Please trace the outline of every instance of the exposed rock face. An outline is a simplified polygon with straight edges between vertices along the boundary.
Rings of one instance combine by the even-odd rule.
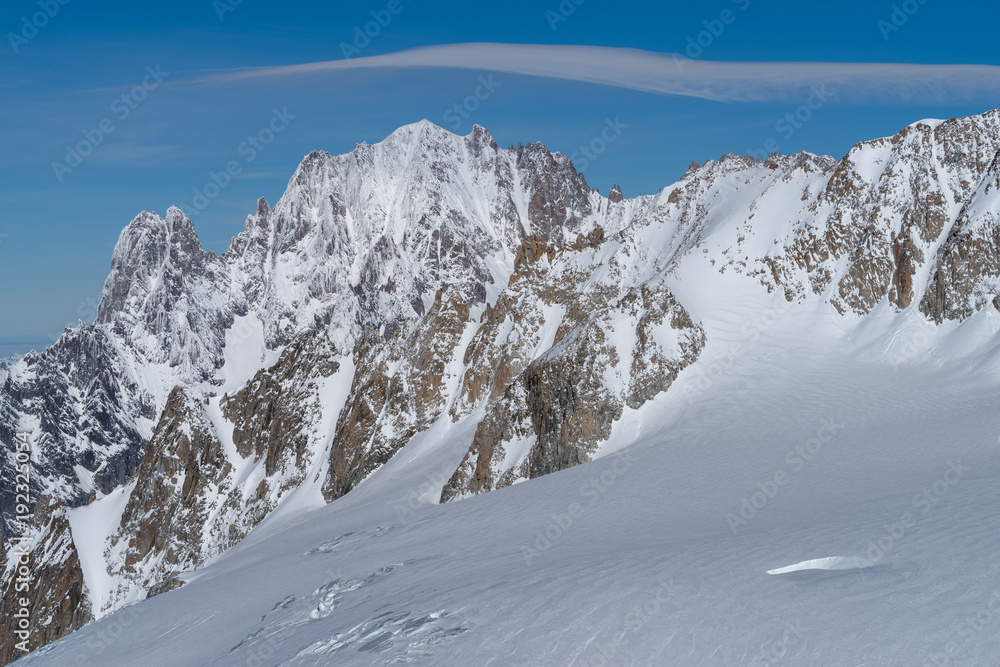
[[[118,538],[113,544],[120,552],[116,565],[120,564],[120,573],[128,578],[147,578],[139,583],[145,588],[179,570],[189,569],[198,564],[207,529],[211,529],[210,514],[213,502],[205,496],[221,489],[233,470],[205,412],[204,404],[178,388],[171,394],[139,470],[136,484],[122,517]]]
[[[315,379],[332,377],[339,369],[338,354],[327,337],[321,334],[300,339],[285,349],[275,367],[260,372],[243,388],[233,395],[223,397],[221,404],[223,416],[234,425],[232,438],[239,455],[245,459],[264,460],[264,476],[269,479],[282,472],[284,491],[299,485],[305,477],[309,446],[308,433],[302,428],[321,408],[315,389]]]
[[[537,477],[585,462],[599,443],[610,436],[612,422],[621,416],[621,405],[601,383],[604,370],[616,361],[599,326],[579,326],[559,346],[531,364],[506,391],[480,424],[466,459],[445,489],[441,500],[449,500],[463,493],[476,493],[506,486],[522,479]],[[504,464],[512,458],[517,465],[510,467]]]
[[[1000,291],[1000,224],[996,202],[1000,199],[1000,150],[985,172],[970,202],[964,206],[936,256],[936,265],[927,290],[920,305],[922,311],[937,322],[947,319],[961,319],[969,316],[995,299]]]
[[[64,333],[58,344],[41,354],[29,353],[6,378],[0,375],[0,441],[9,452],[14,450],[19,422],[28,414],[38,420],[38,426],[29,431],[33,460],[32,493],[35,498],[46,488],[58,493],[61,501],[75,505],[87,503],[90,490],[81,485],[75,467],[80,465],[90,473],[98,490],[106,493],[126,482],[141,458],[144,420],[155,418],[154,406],[142,397],[113,343],[102,330],[77,329]],[[14,470],[7,458],[0,465],[0,534],[5,541],[10,532],[10,521],[14,514]]]
[[[324,408],[319,397],[324,383],[339,371],[338,354],[327,336],[319,333],[301,338],[284,350],[275,366],[259,372],[243,389],[219,399],[199,399],[178,388],[173,391],[145,455],[118,530],[111,538],[111,571],[122,581],[110,605],[144,594],[159,594],[179,585],[170,583],[178,572],[189,571],[238,542],[290,492],[302,484],[320,457]],[[222,440],[233,442],[230,450]]]
[[[453,414],[457,416],[483,403],[488,411],[478,427],[468,453],[442,492],[442,501],[498,488],[587,462],[601,443],[609,438],[614,421],[620,417],[625,406],[635,408],[669,387],[681,369],[696,360],[705,342],[705,332],[695,324],[662,282],[631,287],[621,279],[628,271],[616,254],[629,255],[628,246],[612,250],[586,246],[577,251],[540,253],[529,238],[521,256],[525,258],[498,307],[484,313],[484,322],[466,355],[467,370],[464,390]],[[593,272],[578,269],[602,255],[608,268],[606,279],[592,283]]]
[[[483,313],[477,330],[464,356],[465,371],[459,395],[452,405],[451,416],[455,421],[471,412],[485,400],[493,402],[514,382],[530,361],[533,350],[543,343],[541,327],[545,324],[544,315],[539,309],[523,309],[517,318],[512,316],[518,302],[513,294],[505,291],[493,306],[487,306]]]
[[[330,452],[329,474],[322,489],[328,501],[342,496],[374,470],[389,460],[413,435],[428,428],[442,413],[448,400],[449,388],[458,378],[448,371],[460,349],[460,341],[469,320],[469,307],[451,289],[445,288],[438,292],[428,313],[412,331],[402,332],[388,344],[383,344],[371,331],[359,341],[354,351],[357,370],[349,399],[339,419]]]
[[[52,642],[80,628],[91,619],[90,605],[79,560],[64,509],[58,502],[44,495],[37,504],[33,515],[34,527],[24,536],[28,539],[0,550],[0,563],[4,564],[0,585],[3,595],[0,605],[0,634],[4,639],[0,647],[0,665],[5,665],[23,656],[22,648],[33,650]],[[21,610],[27,610],[27,637],[19,635]],[[25,607],[21,605],[22,598],[28,603]]]
[[[682,369],[694,361],[700,354],[706,342],[705,331],[692,320],[688,313],[665,286],[653,287],[646,283],[630,289],[619,305],[620,309],[636,321],[635,333],[637,342],[632,352],[630,382],[624,401],[629,408],[636,409],[658,394],[667,390]],[[674,338],[676,332],[680,336],[679,340]]]
[[[913,124],[895,136],[859,144],[833,168],[826,182],[804,188],[802,211],[788,222],[791,228],[798,217],[798,228],[783,253],[766,259],[778,281],[802,295],[805,284],[820,295],[833,288],[829,299],[838,310],[866,314],[883,298],[901,310],[917,303],[922,313],[936,321],[963,319],[990,302],[1000,290],[1000,272],[996,263],[998,153],[1000,146],[1000,112],[995,111],[979,116]]]

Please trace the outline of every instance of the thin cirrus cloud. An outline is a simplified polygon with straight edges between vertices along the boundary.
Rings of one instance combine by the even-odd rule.
[[[688,96],[724,102],[753,102],[802,101],[815,90],[823,89],[840,100],[862,103],[948,104],[993,99],[1000,93],[1000,67],[985,65],[947,65],[875,63],[729,62],[693,60],[674,55],[636,49],[592,46],[534,45],[491,43],[470,43],[429,46],[381,55],[282,66],[241,69],[211,75],[198,81],[212,83],[281,78],[360,69],[402,68],[452,68],[493,71],[505,73],[584,82],[667,95]]]

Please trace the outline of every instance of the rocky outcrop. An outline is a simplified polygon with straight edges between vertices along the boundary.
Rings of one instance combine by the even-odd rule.
[[[996,204],[1000,197],[1000,149],[977,186],[975,196],[964,206],[936,256],[936,263],[928,288],[920,305],[922,311],[938,323],[946,319],[964,319],[983,307],[994,302],[1000,292],[1000,221]]]
[[[156,408],[151,396],[141,390],[112,338],[102,328],[81,328],[66,331],[55,345],[42,353],[28,353],[0,382],[0,443],[7,452],[14,452],[19,423],[30,415],[38,426],[22,430],[28,434],[32,455],[31,495],[37,497],[46,490],[67,506],[86,504],[93,489],[106,493],[126,483],[139,464],[144,443],[143,421],[156,419]],[[0,459],[0,537],[5,541],[10,534],[16,504],[13,455]],[[88,484],[81,484],[78,467],[87,470]]]
[[[411,331],[401,331],[390,343],[383,343],[370,329],[353,350],[356,370],[350,396],[339,418],[330,451],[329,473],[323,487],[324,496],[330,501],[345,494],[369,474],[387,461],[417,433],[429,427],[443,412],[457,375],[451,370],[460,351],[460,342],[470,316],[470,307],[450,287],[439,290],[429,311]]]
[[[536,235],[526,238],[519,249],[507,290],[501,293],[494,304],[487,304],[463,359],[465,368],[459,395],[452,405],[451,416],[455,421],[473,411],[484,402],[493,403],[512,384],[546,343],[545,327],[559,324],[548,320],[561,316],[561,307],[557,303],[547,319],[543,303],[538,299],[524,299],[522,290],[535,272],[535,264],[543,261],[547,264],[556,254],[556,249],[546,244]],[[560,301],[557,295],[552,301]]]
[[[526,229],[532,230],[541,237],[544,242],[562,245],[566,243],[585,227],[585,219],[592,214],[592,193],[583,175],[577,172],[569,158],[560,153],[552,154],[541,142],[518,148],[516,155],[516,168],[525,186],[528,199],[527,213],[529,225]]]
[[[44,495],[35,506],[32,527],[23,535],[24,541],[10,542],[5,549],[0,549],[0,563],[4,564],[0,585],[3,595],[0,601],[0,635],[5,639],[0,645],[0,665],[5,665],[40,647],[50,643],[78,629],[91,620],[91,611],[80,563],[65,510],[57,500]]]
[[[138,472],[136,483],[122,517],[117,537],[112,543],[112,551],[119,551],[113,565],[119,574],[144,588],[166,579],[173,572],[192,568],[199,563],[207,533],[212,527],[210,516],[213,504],[209,495],[222,490],[233,469],[200,400],[177,387],[171,394]]]
[[[264,477],[270,479],[280,474],[284,488],[279,493],[298,486],[305,478],[309,454],[309,433],[304,428],[321,409],[315,387],[316,380],[332,377],[340,368],[338,352],[324,334],[316,334],[298,340],[285,349],[274,366],[260,372],[244,387],[234,394],[223,397],[220,403],[223,415],[233,426],[232,438],[238,454],[245,459],[264,462]]]
[[[681,370],[697,359],[707,341],[703,328],[694,322],[689,314],[664,285],[653,287],[647,283],[630,289],[618,307],[635,321],[635,345],[632,354],[628,388],[624,396],[626,406],[635,410],[671,386]]]
[[[670,386],[682,369],[697,359],[705,343],[705,334],[661,281],[631,285],[621,279],[628,274],[629,247],[619,247],[612,256],[599,240],[567,251],[544,250],[528,238],[508,291],[483,316],[483,321],[466,354],[467,369],[461,394],[452,411],[454,419],[484,404],[487,413],[478,426],[467,455],[441,493],[442,502],[495,489],[587,462],[606,439],[626,406],[635,409]],[[580,266],[602,266],[607,272],[595,281],[593,270],[580,270]]]
[[[561,344],[532,363],[505,392],[479,425],[468,454],[442,494],[442,500],[446,501],[463,494],[483,492],[510,485],[520,480],[537,477],[585,462],[600,443],[610,436],[612,422],[621,416],[622,405],[601,382],[603,371],[617,361],[600,327],[592,325],[577,327]]]
[[[932,320],[963,319],[991,302],[1000,289],[997,259],[996,188],[1000,142],[1000,112],[994,111],[980,116],[916,123],[892,137],[857,144],[829,173],[827,180],[804,190],[802,211],[784,226],[796,229],[783,252],[763,259],[775,280],[801,296],[807,284],[815,294],[829,294],[831,303],[842,312],[869,313],[883,298],[900,310],[915,305]]]
[[[325,407],[320,399],[324,384],[340,370],[339,354],[325,334],[317,333],[299,339],[283,351],[275,365],[257,373],[247,385],[230,395],[212,399],[193,396],[179,387],[172,392],[142,463],[120,525],[109,546],[112,573],[122,581],[110,604],[141,594],[159,594],[179,585],[175,574],[191,570],[240,541],[292,491],[300,486],[321,456],[321,442],[325,441],[322,424]],[[231,450],[223,439],[233,442]]]

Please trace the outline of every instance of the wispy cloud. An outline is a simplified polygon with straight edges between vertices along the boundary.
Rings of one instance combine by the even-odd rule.
[[[691,60],[679,56],[635,49],[588,46],[530,45],[490,43],[469,43],[425,47],[383,55],[282,66],[235,70],[199,78],[197,82],[214,84],[244,80],[284,78],[350,70],[386,68],[450,68],[484,70],[605,85],[660,94],[686,96],[729,102],[765,102],[801,100],[813,86],[823,85],[840,99],[866,103],[944,104],[995,99],[1000,90],[1000,66],[862,63],[726,62]]]

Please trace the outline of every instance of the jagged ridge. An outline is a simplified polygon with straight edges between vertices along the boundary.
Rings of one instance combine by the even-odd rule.
[[[840,162],[824,155],[773,156],[765,163],[731,154],[688,170],[679,182],[654,196],[626,199],[617,187],[608,199],[592,191],[568,159],[537,144],[502,150],[482,127],[461,138],[425,122],[402,128],[385,141],[338,157],[316,152],[306,157],[273,210],[263,201],[221,257],[202,249],[190,221],[178,210],[138,216],[119,238],[96,322],[66,331],[55,346],[0,370],[0,439],[10,451],[16,429],[31,432],[40,475],[32,490],[74,507],[132,481],[136,488],[107,552],[121,588],[96,613],[153,591],[236,541],[298,488],[314,486],[313,501],[342,496],[438,419],[479,421],[467,455],[441,494],[445,500],[500,487],[586,461],[596,453],[625,407],[635,408],[667,388],[705,345],[705,333],[671,289],[683,260],[741,274],[790,300],[822,299],[843,313],[865,315],[884,301],[898,309],[916,307],[934,322],[964,318],[993,303],[1000,289],[999,111],[975,117],[913,124],[894,137],[858,144]],[[94,603],[81,593],[45,641],[83,621]],[[38,538],[52,554],[69,533],[61,527]],[[12,498],[2,495],[2,535],[9,535]],[[158,474],[185,471],[167,490]],[[10,464],[0,467],[0,479],[12,488]],[[38,590],[55,590],[49,569]]]

